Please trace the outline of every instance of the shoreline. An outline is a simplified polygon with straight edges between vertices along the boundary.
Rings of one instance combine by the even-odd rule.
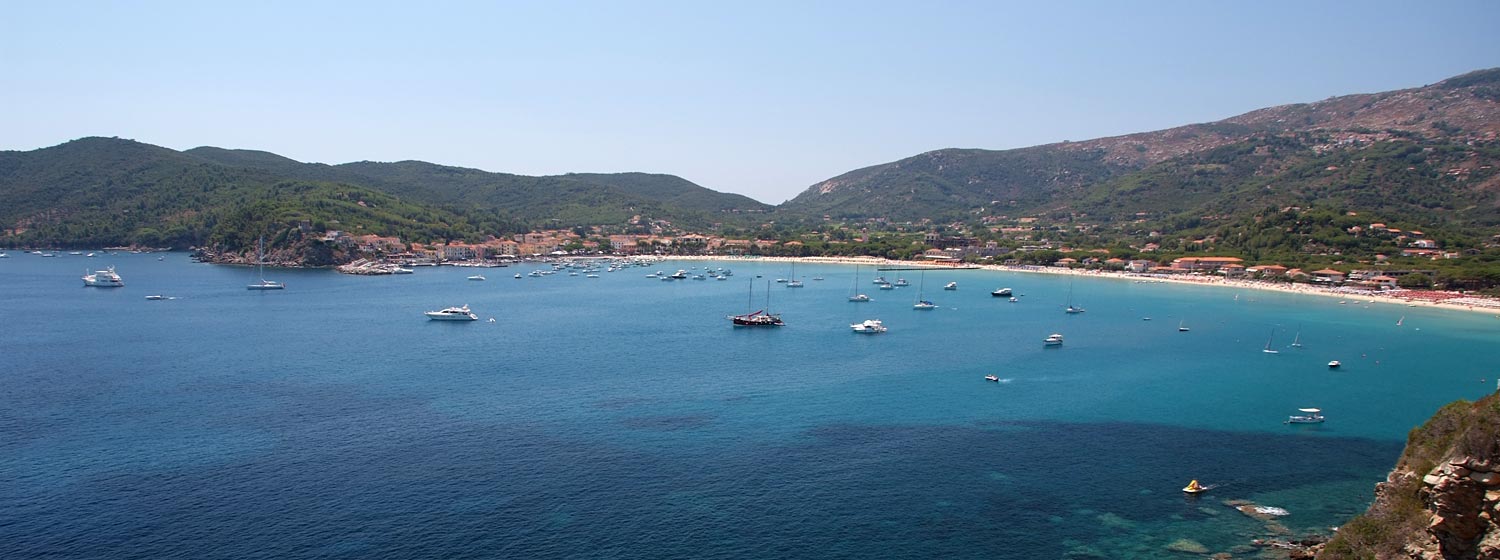
[[[1431,308],[1491,315],[1500,318],[1500,299],[1467,295],[1458,293],[1423,290],[1403,290],[1372,292],[1320,287],[1315,285],[1230,279],[1212,276],[1192,276],[1143,274],[1117,271],[1085,270],[1040,266],[977,264],[973,265],[965,264],[983,270],[1114,279],[1128,281],[1145,281],[1190,285],[1245,289],[1342,299],[1354,303],[1368,302],[1417,308]],[[953,268],[945,265],[871,257],[745,257],[723,256],[669,256],[662,260],[693,260],[757,262],[791,262],[824,264],[924,267],[939,270]]]

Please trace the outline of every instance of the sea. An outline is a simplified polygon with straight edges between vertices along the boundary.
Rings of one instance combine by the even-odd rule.
[[[529,276],[541,263],[495,268],[422,267],[409,276],[348,276],[325,270],[266,269],[265,277],[287,283],[284,291],[246,291],[260,277],[254,268],[195,263],[184,253],[41,257],[14,251],[0,262],[0,558],[336,558],[836,559],[901,558],[1192,558],[1219,551],[1252,556],[1251,540],[1324,534],[1362,511],[1400,454],[1407,432],[1449,401],[1480,398],[1497,388],[1500,317],[1265,291],[989,270],[878,271],[866,266],[755,261],[665,261],[608,273]],[[734,328],[726,316],[767,308],[784,318],[780,328]],[[648,273],[730,268],[728,279],[660,281]],[[430,322],[423,312],[467,303],[480,321]],[[83,273],[114,265],[126,287],[84,288]],[[1306,406],[1323,409],[1323,424],[1284,424]],[[849,324],[880,318],[888,333],[855,335]],[[1232,505],[1278,508],[1271,520],[1251,518]],[[870,282],[878,274],[911,286],[880,291]],[[1180,490],[1193,479],[1214,489],[1196,497]],[[1052,333],[1065,335],[1060,348],[1042,345]],[[800,290],[775,281],[796,274]],[[990,295],[1011,287],[1018,301]],[[913,310],[919,296],[939,307]],[[848,302],[857,289],[874,301]]]

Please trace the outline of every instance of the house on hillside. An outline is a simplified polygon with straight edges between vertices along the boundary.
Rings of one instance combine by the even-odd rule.
[[[1229,264],[1241,264],[1244,260],[1234,257],[1183,257],[1174,260],[1170,265],[1174,268],[1195,272],[1214,272],[1218,270],[1222,267]]]

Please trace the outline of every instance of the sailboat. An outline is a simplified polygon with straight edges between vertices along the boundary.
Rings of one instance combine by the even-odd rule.
[[[1401,316],[1401,317],[1396,324],[1398,326],[1402,326],[1402,325],[1404,321],[1404,316]]]
[[[858,289],[859,283],[859,266],[856,264],[856,268],[852,293],[851,294],[848,299],[851,302],[868,302],[872,300],[865,294],[859,293]]]
[[[260,280],[258,283],[247,285],[247,290],[280,290],[285,288],[285,284],[280,282],[268,280],[264,278],[263,243],[263,236],[258,240],[257,249],[257,261],[259,268]]]
[[[791,265],[791,272],[789,281],[786,283],[786,287],[791,288],[801,288],[805,286],[802,281],[798,280],[795,274],[795,267],[796,263],[794,260]]]
[[[1271,330],[1271,334],[1263,350],[1264,353],[1273,354],[1278,354],[1279,351],[1271,348],[1272,342],[1274,338],[1274,333],[1275,329],[1274,328]]]
[[[1297,348],[1301,348],[1303,346],[1300,342],[1300,328],[1294,337],[1294,341],[1291,343],[1291,347]]]
[[[1074,306],[1072,302],[1072,284],[1070,280],[1068,295],[1068,303],[1065,312],[1069,314],[1085,313],[1085,309],[1080,306]]]
[[[1177,329],[1180,332],[1189,332],[1189,328],[1185,326],[1185,320],[1180,320],[1179,325]]]
[[[930,310],[936,307],[934,303],[924,299],[923,296],[923,291],[925,288],[925,271],[923,271],[919,280],[919,293],[918,298],[913,307],[918,310]]]
[[[761,310],[755,311],[742,315],[734,315],[727,317],[732,321],[733,327],[777,327],[785,325],[779,315],[769,313],[770,284],[768,280],[767,285],[766,307]],[[750,293],[747,308],[753,308],[753,279],[750,283]]]

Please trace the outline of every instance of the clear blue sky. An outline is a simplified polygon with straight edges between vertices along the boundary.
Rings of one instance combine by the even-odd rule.
[[[120,136],[180,150],[203,145],[266,150],[307,162],[413,159],[520,174],[639,171],[677,174],[710,188],[778,204],[814,183],[853,169],[947,147],[1002,149],[1144,131],[1224,118],[1261,107],[1423,85],[1475,69],[1500,66],[1500,1],[1477,0],[1423,3],[1378,1],[1140,2],[535,2],[5,2],[0,23],[0,150],[30,150],[85,136]]]

